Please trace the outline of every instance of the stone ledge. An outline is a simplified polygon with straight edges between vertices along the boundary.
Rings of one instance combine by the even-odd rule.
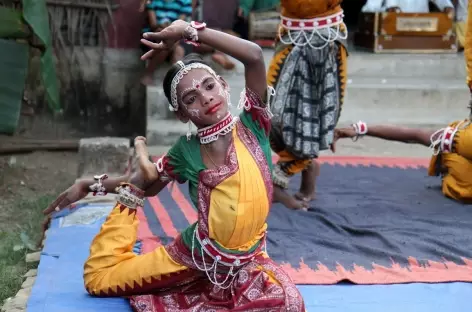
[[[39,250],[38,252],[30,253],[26,255],[26,259],[24,260],[28,263],[38,262],[40,261],[41,253]]]
[[[32,290],[32,288],[36,279],[37,273],[37,269],[32,269],[25,274],[26,279],[23,283],[21,287],[22,287],[14,297],[8,298],[5,300],[1,309],[1,312],[22,312],[26,311],[27,303]]]
[[[124,173],[128,167],[129,161],[130,140],[126,138],[110,137],[100,137],[94,138],[81,139],[79,145],[79,156],[78,177],[82,177],[91,176],[103,173],[120,175]]]

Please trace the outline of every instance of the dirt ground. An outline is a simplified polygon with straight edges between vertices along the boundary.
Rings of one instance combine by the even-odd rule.
[[[14,295],[20,288],[24,280],[23,276],[29,269],[34,268],[34,264],[25,263],[26,254],[36,251],[42,235],[42,223],[45,218],[42,211],[58,194],[73,183],[76,178],[78,165],[76,152],[35,152],[22,154],[0,155],[0,281],[0,307],[4,300]]]
[[[1,174],[0,181],[0,228],[5,231],[16,223],[14,211],[14,204],[28,199],[35,200],[35,198],[46,195],[53,195],[71,185],[76,178],[77,172],[77,152],[34,152],[29,154],[3,155],[0,156],[0,170]]]

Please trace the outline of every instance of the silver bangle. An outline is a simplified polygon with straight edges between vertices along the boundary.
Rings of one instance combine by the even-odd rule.
[[[132,209],[136,209],[139,205],[139,207],[143,207],[144,206],[144,202],[143,198],[141,198],[131,193],[130,188],[126,186],[121,186],[116,189],[116,190],[118,194],[117,197],[117,201],[122,204]]]
[[[186,40],[194,42],[198,42],[198,31],[190,25],[189,25],[184,29],[183,34],[183,38]]]
[[[102,183],[102,181],[106,180],[109,177],[105,174],[101,174],[103,175],[98,175],[94,176],[94,180],[97,181],[97,182],[89,186],[89,190],[92,192],[94,196],[99,195],[103,196],[107,194],[107,193],[106,189]]]

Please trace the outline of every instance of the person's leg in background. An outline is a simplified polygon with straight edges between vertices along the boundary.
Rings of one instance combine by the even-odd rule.
[[[306,202],[316,199],[316,181],[320,171],[320,166],[319,162],[314,158],[302,172],[301,184],[299,191],[293,196],[297,199]]]
[[[273,178],[274,190],[273,201],[281,203],[289,209],[304,209],[308,208],[309,197],[314,197],[314,192],[316,173],[313,171],[316,170],[316,165],[313,165],[312,159],[302,159],[298,158],[287,150],[280,132],[277,128],[273,128],[270,133],[270,142],[272,151],[276,153],[279,158],[273,169]],[[290,180],[294,175],[302,172],[302,182],[300,187],[300,191],[297,196],[293,196],[287,192]],[[303,175],[305,175],[305,181],[303,181]]]
[[[154,82],[154,73],[159,65],[163,63],[168,59],[170,51],[161,51],[157,56],[153,58],[147,63],[146,68],[143,75],[141,79],[141,83],[145,85],[152,85]]]
[[[247,17],[245,16],[242,8],[239,8],[237,14],[236,21],[233,30],[243,39],[249,40],[249,25]]]
[[[203,22],[213,29],[224,31],[230,33],[233,31],[225,31],[225,29],[232,29],[234,25],[234,19],[239,2],[239,0],[193,0],[192,3],[193,9],[192,16],[193,20]],[[203,45],[194,48],[193,52],[200,54],[211,54],[213,61],[225,69],[230,70],[234,69],[235,65],[227,55],[221,52],[207,46]]]
[[[294,197],[300,200],[305,201],[309,201],[315,199],[316,187],[316,180],[319,175],[320,171],[320,165],[318,161],[314,159],[302,172],[302,180],[299,192],[294,195]],[[343,45],[339,45],[339,48],[337,52],[337,68],[339,105],[339,109],[338,120],[341,112],[344,99],[347,82],[347,49]]]
[[[145,70],[141,78],[141,83],[145,85],[152,85],[154,81],[154,73],[158,66],[166,61],[169,55],[169,51],[161,51],[158,55],[147,62]],[[157,4],[153,1],[142,1],[145,3],[145,7],[147,16],[147,27],[143,29],[143,32],[155,31],[159,31],[163,27],[159,25],[159,21],[158,21],[156,12]],[[149,51],[148,47],[142,45],[143,53]]]
[[[228,56],[208,46],[204,45],[201,45],[197,47],[193,47],[193,52],[203,55],[207,54],[211,54],[212,56],[212,60],[216,63],[223,67],[224,69],[229,70],[233,69],[236,65],[230,60]]]

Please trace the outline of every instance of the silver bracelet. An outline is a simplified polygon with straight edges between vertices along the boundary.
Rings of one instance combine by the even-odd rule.
[[[126,186],[121,186],[116,189],[117,193],[118,193],[117,197],[117,201],[122,204],[128,207],[128,208],[135,209],[138,207],[142,207],[144,206],[144,202],[143,198],[141,198],[132,193],[131,190],[130,186],[124,185]]]
[[[102,183],[102,181],[106,180],[109,177],[105,174],[101,174],[103,175],[98,175],[94,176],[94,180],[97,181],[97,182],[92,185],[89,186],[89,190],[92,192],[94,196],[99,195],[103,196],[107,194],[107,193],[106,189]]]
[[[198,31],[206,28],[206,23],[201,23],[193,21],[189,23],[189,24],[184,30],[182,34],[182,36],[186,43],[188,43],[197,46],[199,45]]]

